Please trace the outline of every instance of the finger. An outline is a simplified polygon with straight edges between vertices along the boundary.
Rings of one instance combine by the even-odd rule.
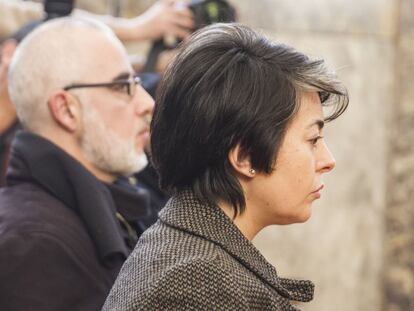
[[[2,86],[2,85],[1,81],[2,82],[6,79],[7,75],[7,71],[8,73],[6,66],[4,66],[4,65],[0,63],[0,86]]]
[[[170,5],[174,5],[176,1],[174,0],[160,0],[160,1],[165,3],[166,4]]]
[[[194,17],[193,12],[187,7],[176,7],[174,11],[175,14],[183,18],[189,18],[193,19]]]
[[[177,54],[177,50],[175,49],[171,50],[166,50],[160,53],[160,55],[159,55],[156,67],[157,72],[159,72],[161,73],[165,71],[166,67],[170,64],[173,59]]]
[[[193,19],[191,18],[178,18],[176,17],[172,19],[172,23],[180,27],[192,30],[193,29],[195,28],[195,23]]]
[[[190,1],[191,0],[172,0],[173,3],[177,6],[187,7],[189,5]]]
[[[178,37],[182,39],[184,39],[190,36],[192,32],[187,29],[178,26],[174,26],[170,28],[169,33],[174,36]]]

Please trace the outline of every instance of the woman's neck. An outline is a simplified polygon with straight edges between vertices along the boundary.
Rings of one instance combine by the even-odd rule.
[[[219,202],[219,206],[223,211],[233,222],[236,226],[246,238],[250,241],[266,226],[259,222],[257,217],[254,216],[252,212],[253,208],[247,206],[242,214],[238,214],[235,218],[234,215],[234,210],[232,206],[227,203],[223,202]]]

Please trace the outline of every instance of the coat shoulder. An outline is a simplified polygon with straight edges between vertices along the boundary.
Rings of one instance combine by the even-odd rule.
[[[0,260],[2,264],[0,270],[0,300],[6,302],[5,309],[10,310],[24,309],[30,304],[32,310],[57,310],[77,299],[81,300],[87,296],[94,299],[85,299],[81,306],[88,310],[93,310],[101,307],[113,281],[113,277],[109,275],[100,263],[94,246],[79,216],[61,202],[37,185],[29,183],[23,183],[15,186],[0,189]]]
[[[19,234],[29,235],[33,232],[42,232],[47,233],[63,240],[71,241],[72,238],[77,240],[73,242],[79,243],[78,239],[84,240],[88,235],[80,218],[76,213],[46,191],[41,187],[33,183],[22,183],[17,185],[0,189],[0,233],[3,237]]]
[[[149,291],[150,295],[146,296],[145,303],[148,307],[155,305],[155,309],[160,308],[162,309],[172,305],[176,310],[215,310],[219,309],[234,310],[244,310],[248,309],[247,305],[241,292],[236,286],[237,283],[232,274],[226,267],[222,265],[222,260],[217,256],[212,256],[208,258],[199,258],[173,266],[165,272],[163,276],[153,283],[152,287]]]
[[[142,287],[135,285],[132,291],[125,291],[121,284],[118,291],[114,288],[108,299],[104,310],[214,310],[218,309],[233,310],[247,310],[248,306],[240,290],[234,285],[237,284],[232,273],[226,266],[222,264],[222,260],[218,254],[205,257],[193,257],[186,260],[171,265],[155,278]],[[124,305],[120,308],[121,300]]]

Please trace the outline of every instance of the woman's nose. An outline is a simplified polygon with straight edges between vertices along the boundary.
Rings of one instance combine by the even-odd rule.
[[[325,173],[329,172],[335,168],[336,162],[331,152],[327,146],[325,142],[324,141],[321,147],[321,151],[320,158],[318,162],[318,171],[322,171],[320,172]]]

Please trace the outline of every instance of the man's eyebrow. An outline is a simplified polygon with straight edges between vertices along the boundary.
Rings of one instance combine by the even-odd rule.
[[[317,125],[319,130],[320,130],[324,127],[325,123],[323,120],[319,119],[318,119],[314,121],[309,125],[308,124],[307,128],[310,128],[316,125]]]
[[[127,79],[131,76],[131,73],[127,72],[122,72],[112,79],[112,81],[116,81],[120,80]]]

